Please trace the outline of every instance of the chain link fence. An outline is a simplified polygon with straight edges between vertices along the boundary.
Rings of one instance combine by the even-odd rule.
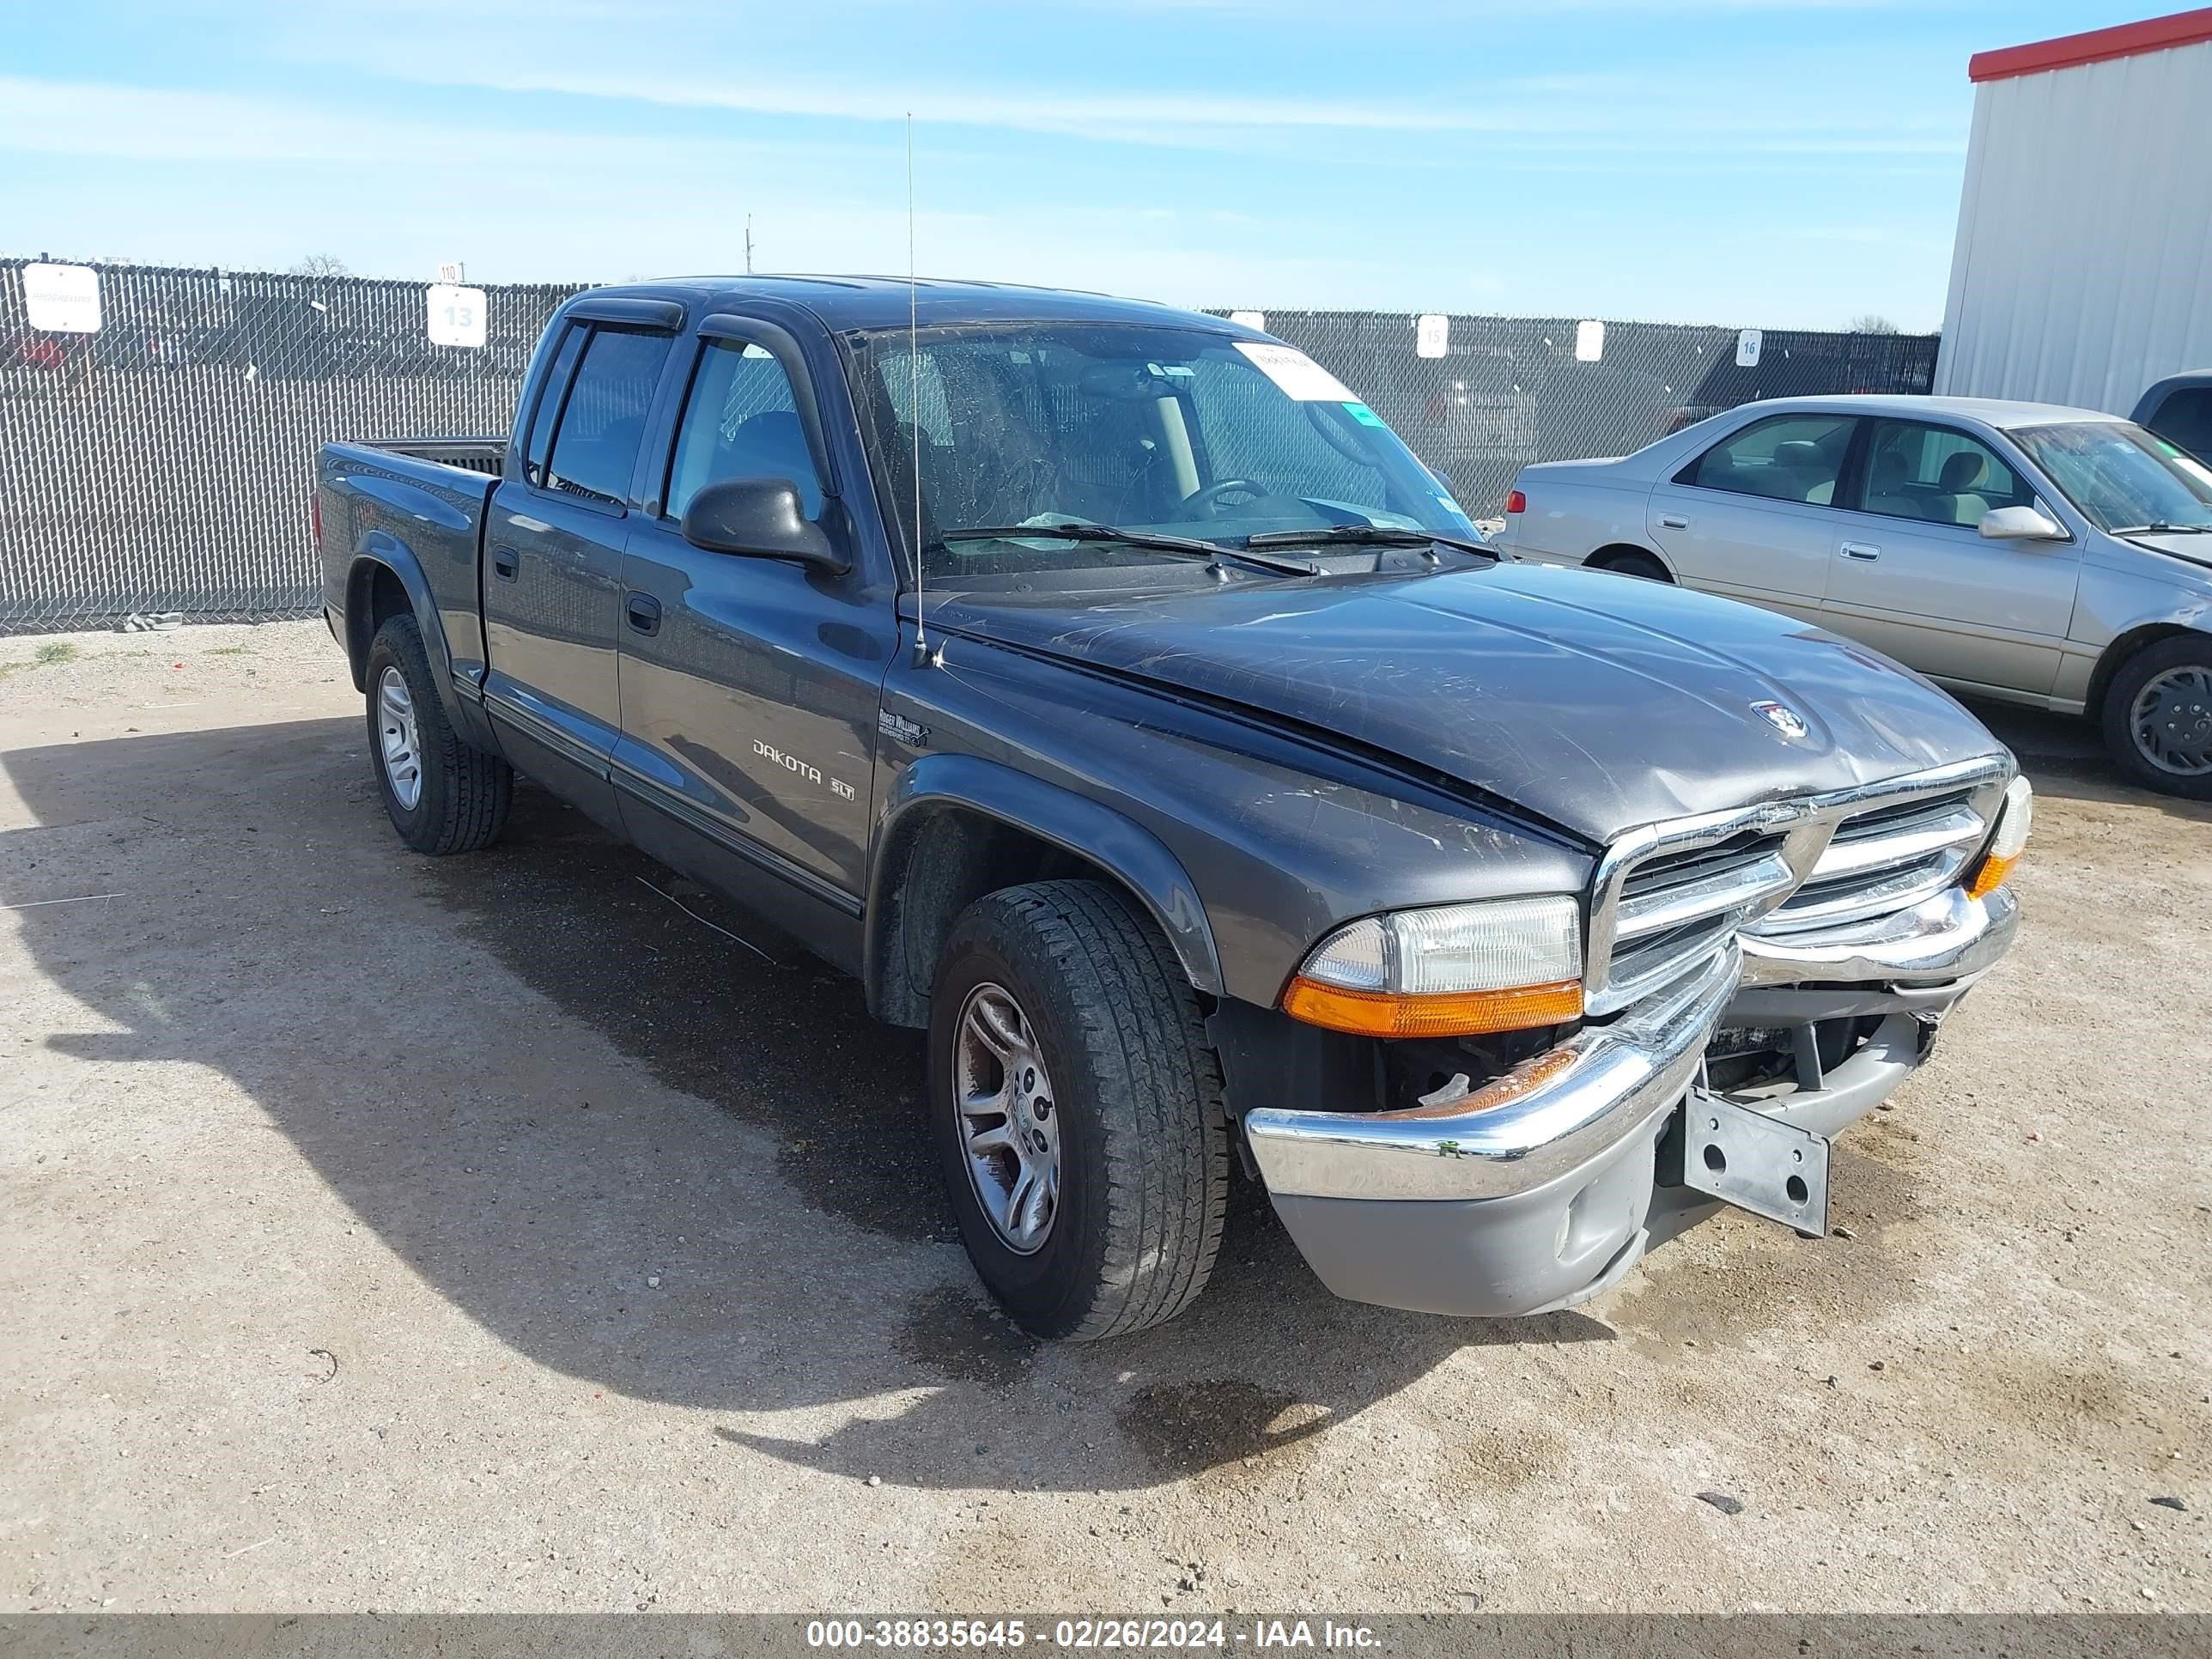
[[[312,459],[318,444],[339,438],[503,434],[509,427],[529,356],[547,317],[578,285],[488,286],[482,348],[432,344],[425,283],[355,278],[124,266],[98,266],[98,330],[76,333],[33,325],[22,259],[0,260],[0,635],[95,628],[168,612],[195,621],[249,621],[313,614],[320,599],[308,509]],[[1478,520],[1495,515],[1518,467],[1530,461],[1623,453],[1719,410],[1759,398],[1813,392],[1928,391],[1936,356],[1934,337],[1768,331],[1750,349],[1732,328],[1354,312],[1270,312],[1261,325],[1311,354],[1382,413]]]
[[[0,261],[0,634],[110,626],[135,614],[180,613],[190,621],[246,621],[312,614],[321,604],[310,520],[311,465],[317,446],[331,438],[502,432],[508,427],[527,360],[546,318],[576,285],[488,288],[483,348],[433,346],[426,327],[426,285],[418,283],[141,267],[99,267],[97,332],[55,331],[32,326],[21,260]]]

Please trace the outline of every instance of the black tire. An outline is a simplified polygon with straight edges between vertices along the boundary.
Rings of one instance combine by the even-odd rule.
[[[1591,568],[1633,577],[1671,584],[1673,578],[1662,562],[1651,555],[1635,551],[1625,551],[1594,557],[1589,562]]]
[[[388,618],[377,632],[368,652],[366,673],[368,730],[371,758],[386,810],[398,832],[413,850],[434,856],[478,850],[495,841],[506,824],[512,799],[514,773],[504,759],[469,744],[453,728],[442,708],[417,623],[410,615]],[[420,768],[419,793],[411,806],[404,805],[387,768],[380,698],[386,672],[397,669],[411,702]]]
[[[2144,647],[2122,663],[2107,686],[2100,714],[2103,740],[2116,765],[2132,781],[2155,791],[2192,799],[2212,799],[2212,772],[2182,774],[2161,766],[2145,750],[2136,732],[2132,714],[2136,700],[2154,679],[2177,671],[2197,670],[2205,686],[2212,688],[2212,635],[2189,634],[2168,637]],[[2212,695],[2201,698],[2185,691],[2189,699],[2183,718],[2203,719],[2212,715]],[[2183,739],[2201,752],[2209,752],[2197,732],[2187,732]]]
[[[932,1004],[929,1050],[933,1127],[948,1191],[969,1255],[984,1284],[1022,1328],[1038,1336],[1086,1341],[1135,1332],[1174,1317],[1204,1288],[1219,1250],[1227,1207],[1228,1147],[1220,1066],[1206,1040],[1201,1007],[1164,937],[1128,896],[1103,883],[1060,879],[1005,889],[978,900],[957,920],[939,966]],[[1032,1032],[1058,1116],[1059,1203],[1039,1248],[1023,1255],[1004,1240],[980,1198],[955,1101],[957,1046],[970,994],[994,984],[1011,994]]]

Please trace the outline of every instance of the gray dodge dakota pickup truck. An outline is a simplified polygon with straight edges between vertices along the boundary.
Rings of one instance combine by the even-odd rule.
[[[1615,1284],[1666,1228],[1724,1200],[1816,1237],[1826,1233],[1829,1137],[1877,1104],[1926,1057],[1941,1019],[2008,946],[2032,799],[2008,753],[1950,697],[1861,645],[1735,601],[1495,556],[1449,495],[1353,392],[1295,349],[1235,323],[1131,301],[1005,286],[800,277],[680,280],[589,291],[561,307],[532,361],[511,436],[325,446],[314,495],[329,622],[360,686],[385,809],[410,847],[440,855],[483,847],[501,832],[518,769],[666,864],[735,897],[859,979],[879,1018],[926,1030],[934,1137],[964,1241],[981,1279],[1027,1329],[1079,1340],[1132,1332],[1176,1315],[1203,1286],[1219,1249],[1233,1165],[1259,1181],[1314,1271],[1340,1296],[1439,1314],[1509,1316],[1574,1305]]]

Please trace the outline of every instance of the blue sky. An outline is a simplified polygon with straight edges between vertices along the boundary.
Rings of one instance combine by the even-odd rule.
[[[922,270],[1098,288],[1197,306],[1370,307],[1827,327],[1875,312],[1915,329],[1940,322],[1972,99],[1965,69],[1972,52],[2153,15],[2156,6],[2021,0],[1060,0],[935,5],[677,0],[364,0],[331,9],[293,0],[146,5],[15,2],[0,28],[0,252],[283,270],[312,252],[337,254],[355,273],[431,278],[440,259],[465,258],[472,281],[598,280],[742,267],[748,213],[761,270],[905,269],[905,112],[914,112]]]

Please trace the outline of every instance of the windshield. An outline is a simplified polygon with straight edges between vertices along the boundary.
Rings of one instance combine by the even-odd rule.
[[[2070,422],[2017,429],[2010,434],[2082,514],[2107,532],[2151,527],[2212,528],[2212,471],[2173,445],[2130,422]]]
[[[977,527],[1087,524],[1240,548],[1252,535],[1368,525],[1469,538],[1474,528],[1445,489],[1361,400],[1292,348],[1179,327],[1072,324],[1024,324],[922,330],[912,348],[904,330],[866,337],[861,380],[874,453],[884,461],[899,539],[914,540],[915,451],[918,439],[923,569],[927,580],[1184,562],[1190,551],[1102,539],[976,539],[959,534]]]

